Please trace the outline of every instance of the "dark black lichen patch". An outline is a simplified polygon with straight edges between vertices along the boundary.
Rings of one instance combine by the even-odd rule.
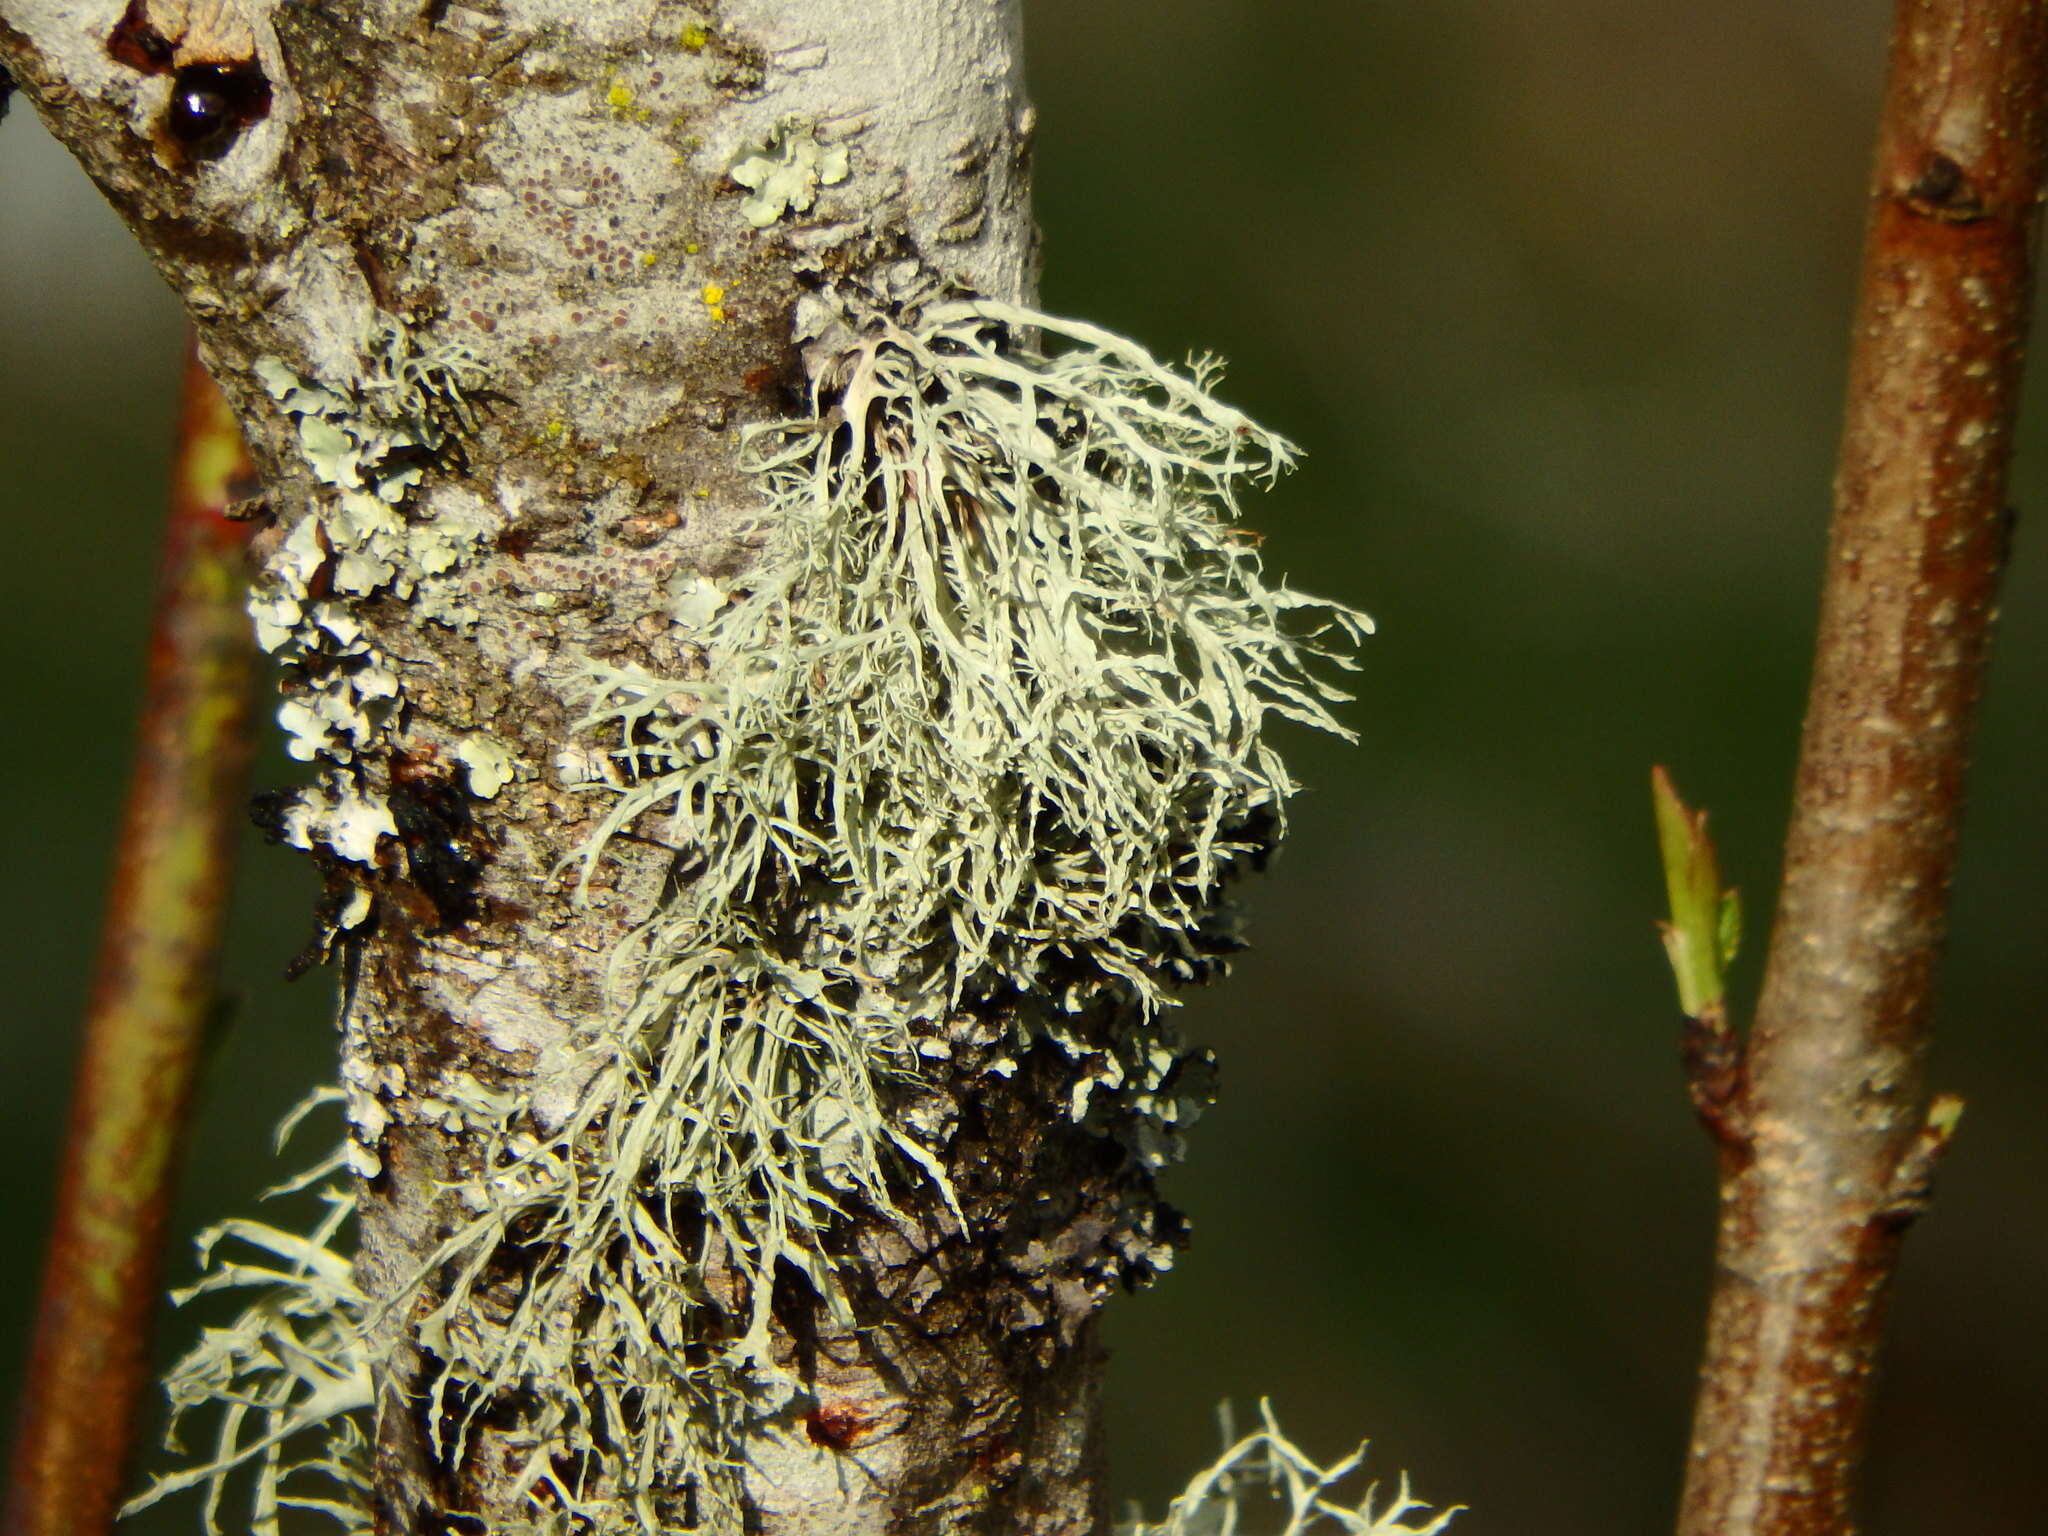
[[[481,914],[476,885],[489,860],[487,839],[470,811],[470,793],[425,758],[401,756],[394,765],[388,801],[403,858],[403,878],[425,902],[423,929],[428,932],[442,932],[466,926]]]

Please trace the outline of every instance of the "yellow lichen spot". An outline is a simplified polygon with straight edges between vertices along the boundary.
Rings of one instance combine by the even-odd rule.
[[[608,104],[614,112],[623,114],[631,108],[634,98],[632,90],[622,82],[614,82],[609,89],[606,98]]]
[[[545,434],[551,438],[558,438],[562,436],[566,428],[564,421],[558,418],[547,422],[544,428]]]
[[[695,255],[699,253],[700,249],[699,243],[695,242],[687,242],[684,247],[686,254]]]
[[[701,24],[691,23],[684,27],[681,34],[681,45],[685,52],[693,54],[700,53],[707,44],[709,37],[708,29]]]
[[[658,263],[658,253],[652,250],[643,253],[640,259],[643,267],[651,268]]]
[[[726,295],[726,289],[718,284],[711,283],[705,285],[701,291],[702,300],[711,319],[715,322],[723,322],[726,318],[726,312],[723,306],[723,301]]]
[[[711,492],[707,489],[698,488],[693,491],[693,495],[697,498],[702,499],[709,499]]]

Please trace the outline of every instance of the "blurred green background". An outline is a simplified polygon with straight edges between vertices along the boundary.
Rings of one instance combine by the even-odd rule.
[[[1196,1221],[1196,1245],[1164,1284],[1110,1312],[1112,1442],[1119,1493],[1157,1506],[1214,1447],[1213,1404],[1270,1394],[1300,1440],[1331,1456],[1369,1433],[1381,1472],[1409,1468],[1423,1497],[1468,1503],[1468,1536],[1622,1533],[1669,1527],[1711,1253],[1711,1167],[1675,1067],[1675,1002],[1651,926],[1660,901],[1645,776],[1661,760],[1712,816],[1757,936],[1737,983],[1753,992],[1800,712],[1887,8],[1875,3],[1437,0],[1031,0],[1046,304],[1133,334],[1168,355],[1214,347],[1234,361],[1225,393],[1308,448],[1305,469],[1255,513],[1273,569],[1379,618],[1352,712],[1363,744],[1291,743],[1304,780],[1292,847],[1251,898],[1257,947],[1227,986],[1190,1001],[1184,1023],[1225,1058],[1225,1093],[1169,1187]],[[82,178],[21,111],[0,130],[0,516],[0,665],[7,680],[1,1054],[0,1185],[15,1246],[0,1274],[0,1383],[12,1394],[138,679],[181,336],[173,306]],[[1870,1532],[2038,1530],[2048,1438],[2048,1114],[2044,749],[2048,575],[2025,515],[2042,504],[2048,381],[2036,379],[2019,469],[2022,524],[1973,787],[1935,1072],[1971,1106],[1934,1210],[1910,1241],[1878,1416]],[[240,1008],[207,1077],[180,1229],[246,1206],[269,1175],[267,1127],[328,1062],[331,978],[277,979],[308,928],[309,872],[252,839],[227,976]]]

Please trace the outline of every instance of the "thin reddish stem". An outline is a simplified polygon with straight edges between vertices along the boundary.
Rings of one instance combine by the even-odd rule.
[[[139,741],[82,1049],[4,1519],[5,1536],[77,1536],[110,1530],[143,1376],[175,1157],[209,1008],[250,737],[247,717],[253,650],[245,614],[241,527],[222,518],[226,503],[252,476],[228,405],[195,359],[188,365]]]
[[[1924,1061],[1973,721],[2007,539],[2006,483],[2021,372],[2048,127],[2048,4],[2041,0],[1901,0],[1896,13],[1876,161],[1816,658],[1777,918],[1735,1118],[1740,1136],[1723,1151],[1717,1274],[1680,1536],[1838,1536],[1851,1530],[1851,1498],[1888,1280],[1957,1106],[1927,1101]]]

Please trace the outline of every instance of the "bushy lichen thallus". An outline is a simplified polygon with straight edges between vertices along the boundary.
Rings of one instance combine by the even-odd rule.
[[[1291,466],[1292,448],[1213,397],[1214,362],[1176,370],[1101,329],[939,289],[906,263],[859,286],[843,280],[804,301],[798,330],[814,366],[808,415],[746,431],[739,452],[760,493],[760,556],[736,583],[679,576],[669,619],[688,630],[700,665],[676,677],[593,656],[578,677],[582,716],[562,754],[563,774],[611,803],[581,856],[586,877],[611,838],[655,826],[689,863],[611,960],[612,1004],[576,1040],[589,1076],[573,1111],[539,1118],[519,1096],[462,1079],[436,1091],[486,1153],[461,1198],[472,1217],[431,1260],[445,1299],[418,1330],[436,1383],[426,1412],[442,1456],[459,1461],[479,1406],[521,1420],[532,1530],[605,1533],[677,1529],[685,1500],[702,1530],[735,1531],[746,1437],[801,1410],[769,1351],[771,1273],[789,1264],[845,1313],[825,1234],[853,1203],[884,1210],[908,1181],[952,1202],[938,1132],[901,1108],[960,1018],[1001,1019],[1017,1036],[992,1071],[1048,1038],[1076,1062],[1069,1113],[1153,1167],[1174,1157],[1201,1078],[1159,1011],[1231,946],[1223,882],[1275,844],[1293,785],[1264,730],[1275,716],[1345,736],[1319,665],[1345,667],[1370,623],[1358,612],[1267,583],[1237,503]],[[278,815],[288,840],[367,863],[392,819],[350,770],[393,709],[398,677],[350,615],[349,598],[391,593],[455,629],[475,622],[458,578],[482,528],[400,514],[464,413],[470,364],[389,330],[372,339],[358,379],[317,385],[270,361],[257,371],[297,427],[320,497],[251,603],[262,642],[321,682],[284,705],[285,729],[322,776]],[[291,1507],[367,1531],[371,1316],[341,1246],[352,1196],[329,1176],[375,1155],[357,1141],[291,1186],[322,1189],[325,1217],[305,1236],[237,1220],[204,1235],[210,1269],[192,1293],[239,1289],[254,1298],[232,1327],[209,1331],[168,1379],[176,1419],[214,1409],[214,1446],[135,1501],[202,1486],[210,1531],[234,1476],[252,1481],[251,1528],[268,1536]],[[1201,1476],[1149,1536],[1231,1531],[1248,1491],[1276,1491],[1282,1530],[1438,1531],[1404,1492],[1381,1510],[1338,1503],[1332,1486],[1356,1461],[1321,1470],[1267,1423]],[[496,1244],[515,1223],[535,1261],[518,1298],[474,1306]],[[494,795],[512,771],[502,749],[480,737],[461,750],[474,792]],[[649,1212],[688,1210],[693,1240]],[[713,1257],[738,1283],[704,1284]]]

